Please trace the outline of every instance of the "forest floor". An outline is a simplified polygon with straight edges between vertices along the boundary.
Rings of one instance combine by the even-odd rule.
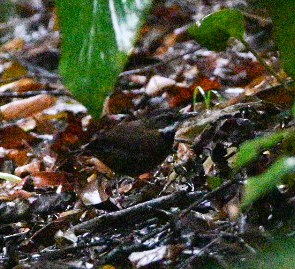
[[[99,129],[109,129],[123,121],[129,122],[165,111],[193,114],[178,126],[174,139],[173,150],[161,164],[142,174],[133,177],[115,173],[92,154],[83,150],[93,137],[92,121],[85,108],[71,97],[58,73],[61,37],[58,26],[56,11],[51,1],[20,1],[13,16],[0,23],[0,108],[2,119],[0,130],[0,171],[18,176],[20,181],[0,180],[0,268],[220,268],[247,268],[247,262],[259,256],[261,250],[270,249],[277,239],[274,235],[286,236],[294,233],[294,190],[280,186],[244,210],[240,210],[246,180],[267,170],[280,151],[278,147],[262,153],[255,163],[236,173],[231,169],[240,145],[247,140],[292,127],[294,123],[290,110],[295,96],[284,90],[251,53],[236,43],[223,52],[209,51],[190,38],[184,30],[187,25],[221,8],[237,6],[247,11],[246,16],[247,41],[275,70],[283,76],[272,37],[272,24],[262,11],[244,6],[243,1],[198,1],[165,0],[155,3],[125,70],[118,80],[117,86],[106,102],[103,117],[99,124]],[[270,266],[268,259],[260,259],[261,265]]]

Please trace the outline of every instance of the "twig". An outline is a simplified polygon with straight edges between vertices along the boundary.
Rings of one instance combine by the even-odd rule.
[[[155,210],[160,208],[162,209],[169,208],[172,206],[177,206],[189,203],[199,197],[201,194],[200,192],[196,192],[188,194],[184,191],[180,191],[169,195],[154,199],[122,210],[110,213],[105,214],[90,220],[74,226],[69,231],[80,233],[87,231],[96,229],[102,231],[111,227],[115,227],[120,226],[124,223],[133,224],[140,218],[141,220],[149,218],[153,216],[157,213]]]
[[[79,253],[81,249],[82,250],[88,248],[100,246],[103,247],[104,245],[108,245],[108,249],[109,247],[113,247],[114,243],[115,242],[110,242],[106,240],[102,240],[98,241],[89,243],[83,243],[76,246],[64,248],[62,249],[58,249],[47,251],[43,251],[39,254],[39,258],[45,260],[54,260],[65,257],[66,254],[75,253]]]
[[[37,91],[21,92],[4,92],[0,93],[0,98],[25,98],[39,95],[40,94],[47,94],[55,96],[71,96],[70,92],[69,92],[62,90],[41,90]]]
[[[272,69],[258,53],[253,49],[251,47],[245,40],[241,39],[238,40],[245,46],[247,50],[251,52],[256,58],[270,74],[274,76],[277,80],[279,82],[286,88],[287,88],[287,86],[284,80]]]
[[[198,258],[206,252],[207,252],[210,247],[219,241],[220,241],[220,238],[218,237],[212,240],[212,241],[202,248],[200,249],[198,253],[192,256],[186,260],[179,266],[175,267],[178,269],[190,268],[189,265],[191,264]]]
[[[62,78],[62,77],[56,74],[53,75],[52,72],[50,76],[49,76],[37,74],[31,75],[33,74],[29,74],[17,77],[13,77],[8,79],[0,79],[0,84],[6,84],[17,81],[22,79],[31,78],[46,79],[50,80],[52,79],[57,80],[61,80]]]
[[[185,216],[192,210],[198,206],[203,202],[213,197],[219,192],[227,188],[232,185],[237,183],[236,180],[231,180],[224,183],[218,188],[206,194],[192,204],[187,208],[184,210],[179,214],[179,218],[183,218]]]
[[[151,65],[141,68],[130,70],[125,71],[120,74],[119,77],[121,77],[135,74],[139,73],[143,73],[148,71],[150,70],[166,64],[173,61],[178,59],[186,55],[191,54],[195,52],[200,49],[200,46],[199,46],[190,50],[179,55],[173,57],[166,60],[163,60],[162,62]]]

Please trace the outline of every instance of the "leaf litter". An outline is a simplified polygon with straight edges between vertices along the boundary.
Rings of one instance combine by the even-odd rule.
[[[233,175],[232,171],[238,149],[244,141],[295,125],[288,111],[294,98],[292,93],[278,87],[253,55],[234,47],[217,53],[201,47],[183,31],[187,25],[224,6],[233,6],[232,1],[194,1],[167,0],[156,3],[141,33],[140,38],[125,70],[121,75],[114,91],[105,103],[104,115],[98,124],[93,124],[84,107],[70,97],[57,73],[60,41],[55,12],[50,1],[33,1],[40,5],[25,2],[19,5],[16,17],[0,24],[1,49],[0,54],[0,96],[1,100],[0,157],[1,172],[19,175],[21,182],[0,181],[0,267],[45,268],[156,268],[228,268],[235,262],[250,259],[271,240],[270,232],[284,228],[292,231],[293,223],[288,221],[294,209],[294,190],[281,191],[277,189],[260,199],[246,212],[241,212],[240,205],[246,179],[264,172],[279,154],[280,148],[272,148],[258,156],[258,161]],[[114,175],[113,171],[84,149],[97,130],[110,129],[122,122],[135,120],[145,116],[155,117],[160,109],[196,113],[179,126],[174,139],[174,154],[169,155],[161,165],[137,177]],[[259,51],[265,52],[265,57],[276,67],[278,63],[277,53],[270,37],[261,42],[260,35],[269,36],[272,24],[248,17],[247,29],[251,45]],[[199,94],[193,100],[197,86],[206,92],[213,90],[217,92],[206,109],[203,97]]]

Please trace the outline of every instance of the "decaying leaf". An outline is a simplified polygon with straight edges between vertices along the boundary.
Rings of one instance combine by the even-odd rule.
[[[30,116],[34,114],[42,111],[47,108],[48,108],[53,105],[56,100],[56,98],[52,96],[46,94],[42,94],[37,96],[32,97],[22,100],[14,101],[5,105],[1,106],[0,109],[2,118],[6,120],[13,120],[21,118]]]

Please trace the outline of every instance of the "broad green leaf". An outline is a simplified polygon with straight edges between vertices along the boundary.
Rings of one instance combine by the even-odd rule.
[[[282,132],[277,132],[268,136],[260,137],[246,142],[242,144],[237,154],[235,164],[234,162],[234,167],[237,171],[238,170],[256,160],[263,151],[270,149],[274,146],[276,145],[288,136],[289,132],[287,131],[280,131]]]
[[[151,0],[85,0],[81,1],[71,0],[57,0],[56,2],[62,36],[62,54],[60,68],[61,74],[64,78],[66,86],[70,89],[76,99],[85,105],[93,117],[99,117],[101,112],[104,100],[107,94],[111,92],[116,82],[118,76],[126,63],[128,55],[137,36],[137,31],[144,19],[144,15],[150,5]]]
[[[242,14],[239,10],[233,9],[226,9],[211,14],[207,16],[188,29],[188,33],[200,44],[205,47],[211,50],[220,51],[225,50],[227,46],[228,40],[231,36],[240,40],[243,39],[244,34],[245,30],[244,23],[244,19]]]
[[[290,236],[287,232],[278,235],[279,232],[278,229],[271,235],[275,238],[259,250],[257,254],[249,259],[239,261],[229,268],[233,269],[252,269],[256,268],[263,269],[267,269],[271,268],[278,269],[289,269],[294,268],[295,260],[294,251],[295,253],[295,240],[294,236]]]
[[[12,1],[8,0],[1,0],[0,7],[0,22],[5,22],[10,16],[15,15],[15,5]]]
[[[244,208],[272,190],[280,183],[283,178],[291,174],[295,174],[295,157],[285,157],[280,159],[269,168],[267,172],[261,175],[254,177],[248,179],[245,190],[245,195],[243,201],[242,207]]]
[[[274,25],[274,38],[280,52],[280,58],[284,69],[288,75],[295,79],[295,55],[294,51],[295,43],[295,0],[262,0],[260,4],[261,4],[267,8],[269,12]]]

